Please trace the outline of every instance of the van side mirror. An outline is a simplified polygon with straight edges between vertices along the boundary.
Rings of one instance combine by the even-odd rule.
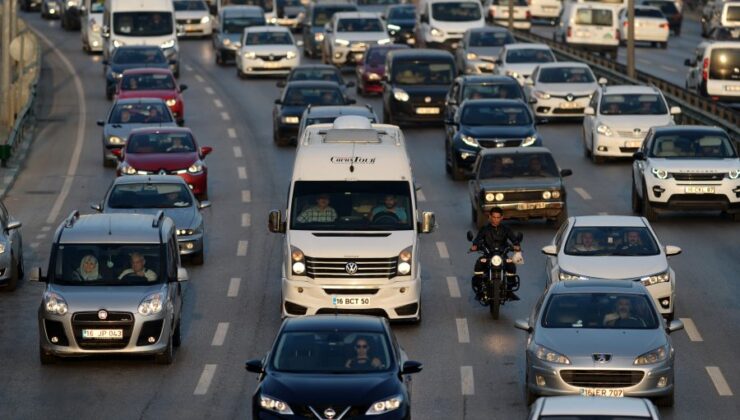
[[[270,232],[275,233],[285,233],[286,226],[282,219],[282,214],[280,210],[270,210],[268,218],[268,228]]]
[[[666,329],[666,331],[668,334],[684,329],[684,325],[682,321],[680,320],[671,320]]]
[[[595,115],[595,111],[593,107],[589,106],[584,109],[584,115],[592,116]]]
[[[42,272],[40,267],[32,267],[30,271],[29,270],[28,280],[32,282],[45,282],[46,280],[45,276],[43,276]]]
[[[680,247],[669,245],[668,244],[665,248],[665,252],[667,257],[678,255],[682,253],[682,249]]]
[[[90,208],[98,212],[102,212],[103,211],[103,207],[102,203],[90,203]]]
[[[633,154],[633,159],[636,160],[645,160],[645,157],[644,152],[640,151],[638,151]]]
[[[245,369],[250,372],[260,374],[264,372],[264,369],[262,361],[257,359],[252,359],[254,360],[250,360],[245,363]]]
[[[182,267],[178,267],[177,272],[177,281],[180,282],[184,282],[189,280],[188,270]]]
[[[543,254],[550,256],[557,256],[557,247],[554,245],[550,245],[543,247],[541,250]]]
[[[413,361],[407,361],[403,363],[403,365],[401,371],[402,374],[410,374],[419,373],[423,369],[423,365],[419,362]]]
[[[608,81],[606,78],[602,77],[598,79],[598,83],[600,86],[604,86],[607,85]]]
[[[429,23],[429,19],[427,15],[425,14],[421,15],[420,16],[420,22],[423,23]]]
[[[333,30],[330,23],[326,23],[324,26],[324,31],[327,33],[332,33],[333,31]]]
[[[503,63],[503,61],[499,58],[498,58],[493,62],[497,65],[502,65]]]
[[[275,99],[274,103],[278,105],[282,104],[282,100],[280,99]]]
[[[561,177],[567,177],[572,175],[573,173],[571,169],[562,169],[560,172]]]
[[[103,126],[105,125],[105,121],[103,120],[97,120],[96,123],[97,125],[102,127]]]
[[[429,233],[433,232],[436,224],[435,220],[435,216],[433,212],[425,211],[427,212],[422,212],[422,216],[421,225],[419,229],[421,233]]]

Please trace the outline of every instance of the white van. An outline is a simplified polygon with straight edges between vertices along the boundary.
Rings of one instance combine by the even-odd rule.
[[[370,123],[365,116],[344,116],[336,119],[333,124],[312,125],[306,128],[298,144],[285,215],[279,210],[270,211],[269,228],[272,232],[285,234],[282,271],[282,317],[333,313],[359,313],[383,316],[393,319],[421,321],[421,275],[419,233],[431,233],[435,225],[433,212],[417,212],[416,189],[403,134],[398,126]]]
[[[179,49],[177,28],[175,24],[175,14],[172,0],[105,0],[102,31],[104,59],[108,59],[115,48],[125,45],[156,45],[161,47],[166,57],[172,62],[171,69],[177,78],[179,74]]]
[[[692,90],[703,96],[708,96],[715,100],[726,102],[740,102],[740,43],[732,41],[725,42],[703,42],[697,47],[694,59],[686,59],[685,64],[689,69],[686,80],[686,90]]]
[[[103,22],[103,13],[105,0],[84,0],[83,7],[80,8],[80,27],[83,49],[88,52],[103,52],[103,39],[101,33],[101,29]]]
[[[417,26],[416,44],[423,48],[440,48],[451,50],[457,49],[466,30],[485,26],[485,20],[481,2],[477,0],[420,0],[418,7],[419,24]]]
[[[619,5],[591,2],[583,2],[581,3],[567,3],[560,20],[553,33],[553,40],[572,46],[611,55],[612,59],[616,60],[619,45],[618,18]]]
[[[530,11],[532,19],[546,19],[551,21],[554,23],[562,10],[563,4],[563,0],[530,0]]]
[[[489,18],[494,24],[506,27],[508,26],[510,1],[513,1],[513,27],[517,29],[529,31],[532,25],[531,20],[530,0],[484,0],[484,5],[488,12]]]

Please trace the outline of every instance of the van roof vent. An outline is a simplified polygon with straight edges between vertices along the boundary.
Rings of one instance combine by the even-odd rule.
[[[327,131],[324,139],[324,143],[381,143],[381,140],[378,131],[372,129],[338,129],[334,128]]]
[[[333,129],[373,129],[370,121],[367,117],[363,116],[352,116],[348,115],[346,116],[340,116],[335,119],[333,125]]]

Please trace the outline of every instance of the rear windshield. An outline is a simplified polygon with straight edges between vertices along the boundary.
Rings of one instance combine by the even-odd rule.
[[[175,90],[176,88],[175,82],[171,74],[125,74],[121,82],[121,89],[124,90],[136,91],[141,90]]]
[[[192,153],[196,151],[194,139],[190,133],[184,132],[154,132],[152,133],[142,133],[132,134],[127,142],[126,149],[126,153]]]
[[[148,103],[126,104],[120,104],[116,105],[110,116],[109,123],[114,124],[155,124],[168,123],[172,122],[171,117],[166,105],[163,103]]]
[[[111,60],[113,64],[141,64],[145,66],[153,64],[166,64],[167,61],[161,49],[155,47],[153,48],[137,48],[133,49],[123,48],[116,49]]]
[[[312,68],[297,68],[290,75],[289,81],[314,80],[319,80],[335,82],[342,84],[343,82],[340,75],[337,70],[332,69]]]
[[[639,294],[596,293],[566,293],[552,295],[545,309],[541,325],[546,328],[577,328],[600,329],[656,329],[661,325],[649,301],[650,296]]]
[[[740,48],[718,48],[712,50],[711,56],[711,60],[709,68],[709,79],[730,80],[740,80]]]
[[[143,37],[168,35],[173,33],[172,12],[161,11],[163,12],[117,12],[113,14],[113,32],[118,35],[127,36],[139,36]]]
[[[197,0],[176,0],[173,2],[175,11],[207,11],[208,9],[207,5],[203,1]]]
[[[516,42],[512,35],[506,31],[475,31],[470,34],[469,39],[469,46],[474,47],[490,47],[501,46]]]
[[[740,21],[740,6],[731,6],[727,8],[726,19],[729,22],[736,22]]]
[[[664,14],[659,10],[644,8],[636,8],[635,11],[635,16],[637,17],[660,18],[665,18]]]
[[[735,158],[736,154],[732,146],[730,139],[725,135],[684,132],[686,133],[656,136],[652,142],[651,157],[673,159],[692,158]]]
[[[462,124],[470,126],[519,126],[532,124],[529,112],[524,106],[510,105],[502,105],[480,104],[468,103],[464,106],[460,120]]]
[[[484,179],[488,179],[502,177],[559,177],[557,167],[551,155],[544,153],[518,153],[509,155],[489,155],[481,162],[479,172],[479,178]]]
[[[642,4],[645,5],[657,7],[666,15],[673,15],[679,13],[678,9],[672,1],[643,1]]]
[[[389,10],[387,17],[389,19],[402,19],[413,20],[416,16],[415,12],[415,8],[411,7],[394,7]]]
[[[333,15],[338,12],[351,11],[356,10],[356,7],[348,5],[344,6],[334,6],[330,7],[326,6],[318,7],[315,8],[313,14],[313,19],[312,23],[316,26],[322,26],[328,22],[329,22]]]
[[[275,32],[269,31],[267,32],[250,32],[246,34],[244,45],[293,45],[293,40],[288,32]]]
[[[223,27],[222,32],[225,34],[243,34],[244,28],[254,26],[261,26],[266,24],[263,13],[258,16],[241,16],[225,15],[222,22]]]
[[[506,62],[510,64],[525,63],[546,63],[555,61],[555,57],[550,50],[536,48],[530,49],[523,49],[520,48],[507,51],[506,58]]]
[[[451,2],[447,3],[433,3],[431,13],[434,20],[443,21],[459,22],[468,21],[475,21],[481,19],[480,3],[476,2]]]
[[[462,100],[469,99],[492,99],[496,98],[501,99],[524,99],[521,88],[515,83],[506,83],[492,84],[466,84],[463,89]]]
[[[385,30],[382,23],[379,19],[372,18],[342,18],[337,23],[337,32],[381,32]]]
[[[366,117],[372,123],[378,123],[374,115],[367,113],[340,112],[336,115],[325,117],[316,117],[308,118],[305,125],[308,126],[318,124],[323,124],[332,123],[340,116],[353,115]]]
[[[659,95],[655,94],[610,94],[602,96],[600,112],[604,115],[660,115],[667,114],[668,111],[665,103]]]
[[[449,85],[452,81],[455,75],[455,68],[454,63],[446,61],[442,62],[436,61],[410,60],[398,60],[393,62],[393,72],[392,79],[395,83],[403,85]]]
[[[577,10],[575,18],[575,23],[579,25],[609,26],[612,26],[613,22],[613,14],[611,10],[605,9],[597,9],[581,8]]]
[[[289,106],[324,105],[342,105],[345,104],[339,89],[306,87],[292,87],[286,92],[283,104]]]
[[[507,6],[511,3],[510,2],[509,0],[492,0],[492,4],[495,5],[500,5]],[[513,0],[514,5],[517,6],[528,6],[530,0]]]
[[[178,183],[138,183],[136,184],[120,184],[114,187],[108,198],[107,207],[115,209],[129,209],[156,208],[160,209],[169,208],[181,208],[190,207],[193,203],[193,199],[192,194],[186,185]]]
[[[558,68],[545,68],[540,70],[538,81],[542,83],[592,83],[595,81],[593,75],[589,69],[582,67],[562,67]]]
[[[240,5],[257,6],[262,7],[265,12],[271,12],[273,9],[273,0],[222,0],[221,3],[222,6],[233,5]]]

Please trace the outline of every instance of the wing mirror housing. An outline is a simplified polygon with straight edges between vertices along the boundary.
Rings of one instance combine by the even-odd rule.
[[[286,228],[286,224],[282,219],[282,214],[280,210],[270,210],[268,218],[268,228],[270,232],[275,233],[285,233]]]
[[[259,374],[264,373],[264,367],[262,361],[257,359],[252,359],[254,360],[250,360],[245,363],[245,368],[248,372],[257,373]]]
[[[103,120],[97,120],[96,123],[97,125],[102,127],[103,126],[105,125],[105,121]]]
[[[527,319],[517,319],[519,320],[515,320],[514,327],[521,330],[528,332],[531,332],[532,330]]]
[[[204,146],[200,148],[200,152],[202,156],[206,156],[210,154],[213,150],[213,148],[208,146]]]
[[[281,105],[282,104],[282,100],[280,99],[275,99],[274,103],[278,105]]]
[[[90,208],[98,212],[102,212],[103,211],[103,207],[102,203],[91,203],[90,206]]]
[[[567,177],[572,175],[573,173],[571,169],[562,169],[560,172],[561,177]]]
[[[182,267],[178,267],[177,272],[177,281],[180,282],[184,282],[189,280],[189,275],[187,269],[186,269]]]
[[[472,231],[468,230],[466,234],[466,237],[469,242],[472,242],[474,238],[474,235]]]
[[[598,79],[598,83],[600,86],[604,86],[607,85],[608,81],[606,78],[602,77]]]
[[[423,368],[423,366],[420,362],[412,361],[407,361],[403,363],[403,364],[401,372],[403,374],[412,374],[421,372]]]
[[[595,115],[595,110],[593,107],[589,106],[584,109],[584,115],[592,116]]]
[[[668,244],[665,248],[665,252],[667,257],[678,255],[682,253],[682,249],[680,247],[669,245]]]
[[[182,92],[188,89],[188,85],[184,84],[181,84],[179,88],[180,90],[180,92]]]
[[[668,334],[684,329],[684,325],[682,321],[680,320],[673,320],[668,323],[666,330]]]
[[[198,205],[198,209],[200,210],[208,208],[210,208],[212,204],[210,201],[206,200],[202,201],[200,201]]]
[[[551,256],[556,256],[557,254],[557,247],[554,245],[547,245],[541,249],[541,251],[544,255]]]
[[[638,151],[633,154],[633,159],[636,160],[645,160],[645,155],[643,151]]]
[[[425,233],[425,234],[433,232],[435,228],[436,223],[435,218],[435,214],[432,212],[426,211],[422,213],[422,218],[419,229],[421,233]]]

